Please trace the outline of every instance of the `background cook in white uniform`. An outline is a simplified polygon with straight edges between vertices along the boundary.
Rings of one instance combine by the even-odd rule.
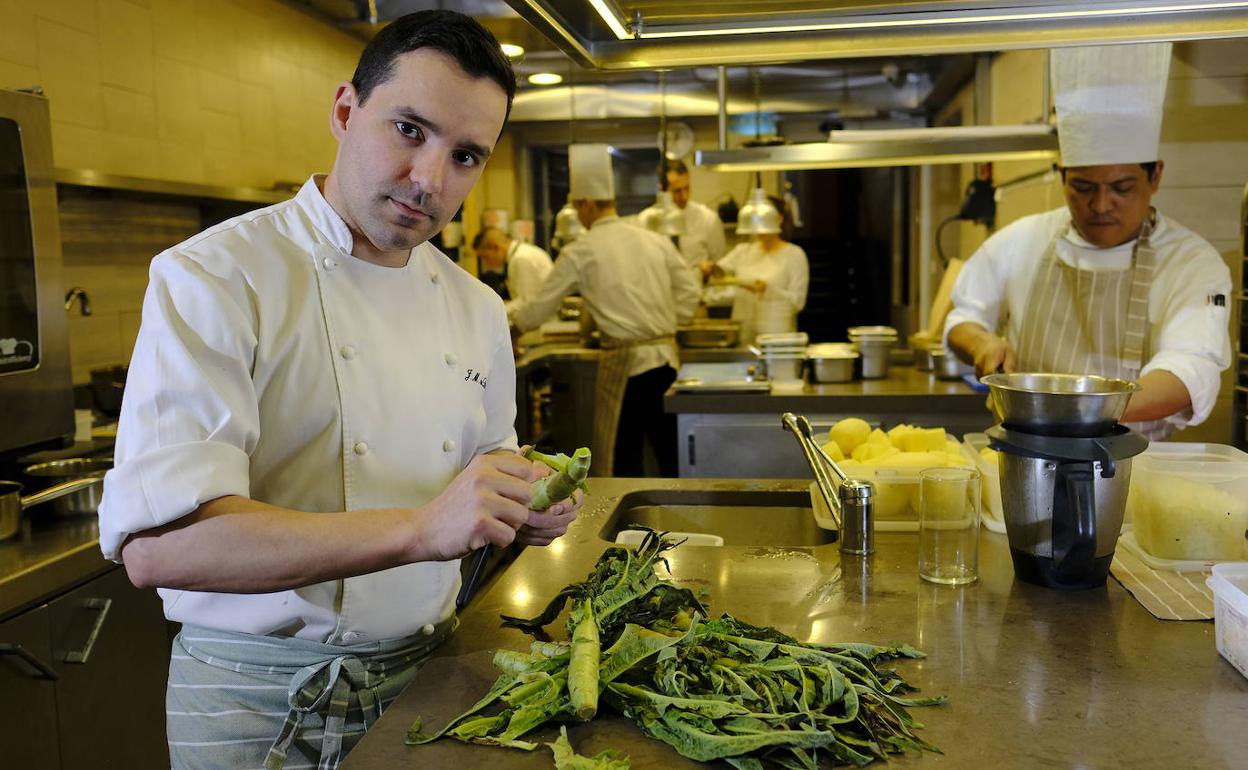
[[[1190,391],[1192,410],[1166,418],[1177,428],[1203,423],[1214,406],[1221,383],[1220,373],[1230,365],[1228,307],[1215,305],[1210,298],[1220,295],[1229,299],[1232,284],[1228,268],[1210,244],[1170,218],[1159,215],[1150,239],[1157,256],[1156,272],[1148,296],[1148,319],[1152,329],[1141,375],[1160,369],[1174,373]],[[1004,335],[1007,340],[1019,340],[1023,315],[1031,290],[1033,276],[1049,242],[1060,236],[1055,252],[1063,263],[1087,271],[1120,271],[1129,269],[1134,240],[1113,249],[1095,249],[1072,228],[1070,213],[1065,207],[1016,221],[990,237],[964,266],[953,291],[954,308],[946,319],[945,334],[961,323],[971,322]]]

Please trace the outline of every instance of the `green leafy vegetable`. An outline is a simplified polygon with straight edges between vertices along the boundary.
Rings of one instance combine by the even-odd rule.
[[[591,451],[583,447],[577,449],[571,457],[561,453],[553,456],[544,454],[531,449],[524,455],[529,459],[542,462],[552,468],[556,472],[532,483],[532,497],[530,503],[530,510],[543,511],[569,497],[578,489],[588,491],[587,478],[591,460]]]
[[[566,727],[561,727],[560,736],[555,742],[545,744],[553,751],[556,770],[630,770],[630,762],[628,758],[610,749],[592,757],[581,756],[575,753],[567,736]]]
[[[528,652],[499,650],[494,662],[503,672],[485,697],[435,735],[421,734],[419,719],[408,732],[408,744],[423,743],[446,734],[463,741],[528,749],[536,745],[521,738],[543,724],[591,719],[603,705],[633,721],[645,734],[669,744],[684,756],[701,761],[723,760],[738,770],[763,770],[768,767],[803,770],[838,764],[864,765],[905,751],[939,751],[915,734],[923,726],[911,717],[907,708],[943,704],[944,697],[912,697],[914,689],[897,672],[878,666],[885,661],[924,656],[908,645],[886,646],[858,643],[819,644],[802,642],[776,629],[756,626],[727,615],[711,620],[696,595],[656,576],[664,552],[680,544],[664,540],[662,534],[650,530],[636,550],[612,546],[603,555],[584,581],[564,587],[535,619],[503,617],[503,624],[540,637],[571,600],[572,606],[565,628],[571,642],[534,641]],[[575,757],[565,737],[551,745],[559,768],[610,770],[627,767],[627,759]]]

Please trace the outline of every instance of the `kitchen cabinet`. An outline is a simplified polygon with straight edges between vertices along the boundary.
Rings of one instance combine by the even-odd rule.
[[[0,623],[0,724],[16,738],[5,742],[5,762],[15,767],[83,770],[105,766],[141,770],[169,767],[165,737],[164,694],[169,662],[169,637],[160,601],[155,592],[135,589],[119,567]]]
[[[51,669],[51,639],[48,606],[41,606],[0,624],[0,731],[7,737],[3,740],[6,765],[27,770],[52,770],[60,768],[55,696],[56,672]]]

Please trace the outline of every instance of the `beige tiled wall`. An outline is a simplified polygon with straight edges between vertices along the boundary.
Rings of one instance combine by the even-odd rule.
[[[337,83],[350,77],[363,42],[273,0],[0,0],[0,88],[43,86],[50,102],[56,166],[183,182],[269,187],[276,181],[302,181],[313,171],[328,169],[336,146],[328,130],[328,114]]]
[[[199,231],[201,222],[199,208],[190,204],[117,199],[88,193],[63,196],[58,207],[63,254],[63,278],[66,289],[79,285],[88,293],[93,314],[83,317],[76,304],[68,317],[72,373],[75,384],[88,382],[90,369],[128,363],[136,339],[150,261],[154,255]]]

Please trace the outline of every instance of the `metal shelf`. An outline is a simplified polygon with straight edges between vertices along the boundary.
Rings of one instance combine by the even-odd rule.
[[[117,191],[129,193],[205,201],[225,201],[269,205],[290,198],[294,191],[287,189],[272,189],[220,186],[177,182],[112,174],[83,169],[69,169],[57,168],[54,173],[57,185]]]

